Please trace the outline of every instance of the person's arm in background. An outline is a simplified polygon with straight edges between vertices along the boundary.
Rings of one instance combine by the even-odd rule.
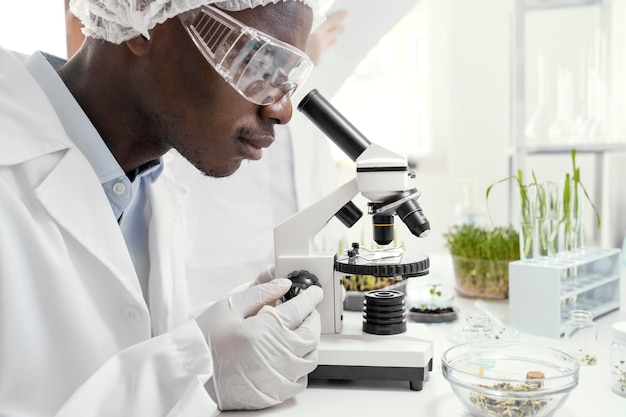
[[[326,19],[310,36],[307,45],[306,52],[315,65],[319,64],[322,56],[325,51],[336,42],[338,36],[342,34],[345,30],[343,22],[348,15],[347,10],[340,10],[333,13],[328,14]]]
[[[71,12],[69,8],[69,0],[65,0],[66,31],[67,53],[67,57],[69,58],[73,56],[83,43],[84,37],[81,30],[82,25],[79,19],[74,16]]]

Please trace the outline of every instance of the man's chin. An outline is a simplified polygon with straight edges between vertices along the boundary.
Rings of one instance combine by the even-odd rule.
[[[235,173],[240,167],[242,163],[238,163],[236,167],[229,167],[230,169],[225,168],[223,169],[205,169],[201,167],[197,167],[204,175],[209,177],[216,178],[223,178],[228,177]]]

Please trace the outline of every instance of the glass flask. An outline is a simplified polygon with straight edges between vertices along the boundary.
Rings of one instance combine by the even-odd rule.
[[[546,60],[543,50],[540,50],[537,57],[537,105],[531,113],[524,130],[526,138],[531,142],[539,144],[545,138],[550,122],[548,112],[549,105],[546,93],[549,89],[547,85],[545,76]]]
[[[581,73],[582,87],[585,91],[582,110],[576,120],[574,134],[576,142],[596,142],[605,143],[610,141],[613,135],[612,130],[609,103],[609,95],[606,82],[607,76],[606,66],[607,42],[605,33],[601,30],[597,32],[591,46],[583,50]]]
[[[581,365],[595,365],[597,361],[597,330],[596,325],[593,321],[594,316],[592,312],[583,310],[571,310],[569,313],[569,319],[566,325],[565,336],[568,348],[570,354],[578,360]]]
[[[552,143],[572,143],[574,136],[575,119],[573,113],[573,93],[572,76],[571,71],[565,68],[558,69],[557,84],[557,114],[556,118],[550,126],[548,130],[548,137]]]
[[[626,321],[613,323],[612,330],[612,334],[613,340],[610,347],[611,355],[611,374],[610,378],[612,391],[621,396],[626,397]]]

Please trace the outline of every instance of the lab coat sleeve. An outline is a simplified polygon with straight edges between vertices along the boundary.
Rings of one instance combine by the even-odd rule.
[[[193,320],[171,332],[160,335],[125,349],[105,363],[99,370],[77,389],[57,414],[57,417],[101,417],[122,416],[126,417],[189,416],[207,416],[218,408],[203,387],[211,375],[212,363],[209,348],[197,324]]]

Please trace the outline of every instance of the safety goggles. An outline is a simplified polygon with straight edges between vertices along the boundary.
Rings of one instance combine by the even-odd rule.
[[[227,82],[241,95],[249,101],[258,105],[268,105],[278,101],[287,94],[292,95],[297,88],[303,84],[313,67],[313,63],[306,54],[295,47],[245,25],[220,10],[210,6],[202,7],[180,15],[180,19],[187,31],[202,54],[209,63],[218,73]]]

